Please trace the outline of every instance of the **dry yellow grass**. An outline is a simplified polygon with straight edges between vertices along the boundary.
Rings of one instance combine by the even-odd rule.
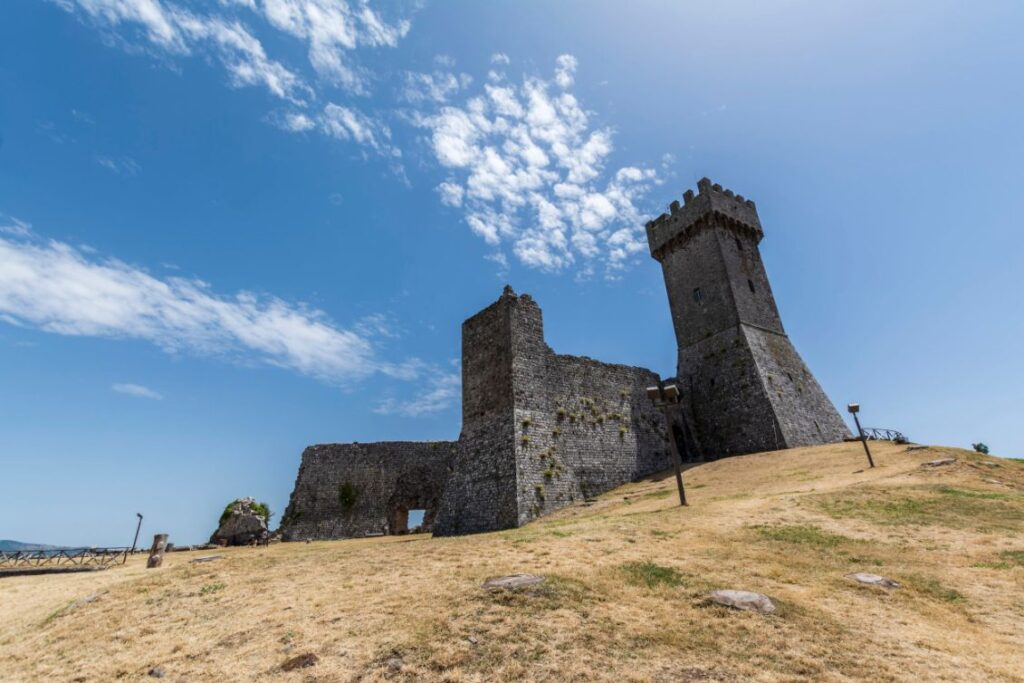
[[[169,681],[423,681],[950,680],[1024,680],[1024,464],[946,448],[909,451],[905,446],[875,444],[878,468],[867,471],[857,443],[739,457],[693,467],[686,472],[691,507],[677,508],[672,476],[630,484],[585,507],[572,508],[521,529],[459,538],[399,537],[227,550],[222,561],[190,565],[195,553],[170,554],[163,569],[146,571],[141,558],[105,573],[0,579],[0,677],[5,681],[84,681],[145,680],[151,667],[161,666]],[[775,616],[744,613],[703,605],[702,594],[713,588],[742,588],[767,593],[780,605]],[[539,589],[515,594],[488,594],[479,586],[489,576],[527,572],[549,577]],[[863,570],[897,579],[904,587],[890,591],[853,584],[843,574]],[[283,672],[284,661],[310,651],[320,659],[314,666]],[[953,466],[926,469],[920,463],[949,455],[959,458]],[[100,598],[67,612],[67,604],[102,591]]]

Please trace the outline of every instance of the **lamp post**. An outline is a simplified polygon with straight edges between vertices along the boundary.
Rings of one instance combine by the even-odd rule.
[[[867,440],[859,422],[858,413],[861,407],[856,403],[850,403],[848,406],[848,411],[853,415],[858,431],[859,436],[867,456],[870,467],[874,469],[875,465],[867,442]]]
[[[143,516],[141,513],[136,513],[138,518],[138,522],[133,543],[131,550],[131,552],[133,555],[136,549],[137,541],[141,527]]]
[[[673,461],[681,507],[687,504],[681,470],[681,456],[669,414],[669,408],[679,402],[679,390],[675,384],[666,385],[660,379],[658,385],[646,389],[647,395],[655,407],[660,409],[665,419],[668,430],[671,449],[673,453]]]

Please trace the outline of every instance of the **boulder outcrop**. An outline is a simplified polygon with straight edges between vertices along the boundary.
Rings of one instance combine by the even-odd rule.
[[[270,514],[267,506],[250,497],[234,500],[226,507],[220,519],[218,528],[211,537],[210,544],[235,546],[242,545],[249,545],[255,542],[265,542],[269,537],[268,521]]]

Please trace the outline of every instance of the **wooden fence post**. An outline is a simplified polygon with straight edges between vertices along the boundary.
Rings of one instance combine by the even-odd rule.
[[[155,534],[153,543],[147,563],[147,568],[157,568],[161,566],[168,539],[168,534]]]

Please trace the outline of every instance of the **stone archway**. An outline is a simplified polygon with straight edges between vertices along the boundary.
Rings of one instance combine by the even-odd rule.
[[[428,470],[417,468],[403,473],[396,481],[394,491],[387,505],[388,534],[395,535],[409,533],[409,511],[414,510],[424,510],[423,518],[420,528],[427,533],[431,532],[441,497],[442,487],[432,479]]]

